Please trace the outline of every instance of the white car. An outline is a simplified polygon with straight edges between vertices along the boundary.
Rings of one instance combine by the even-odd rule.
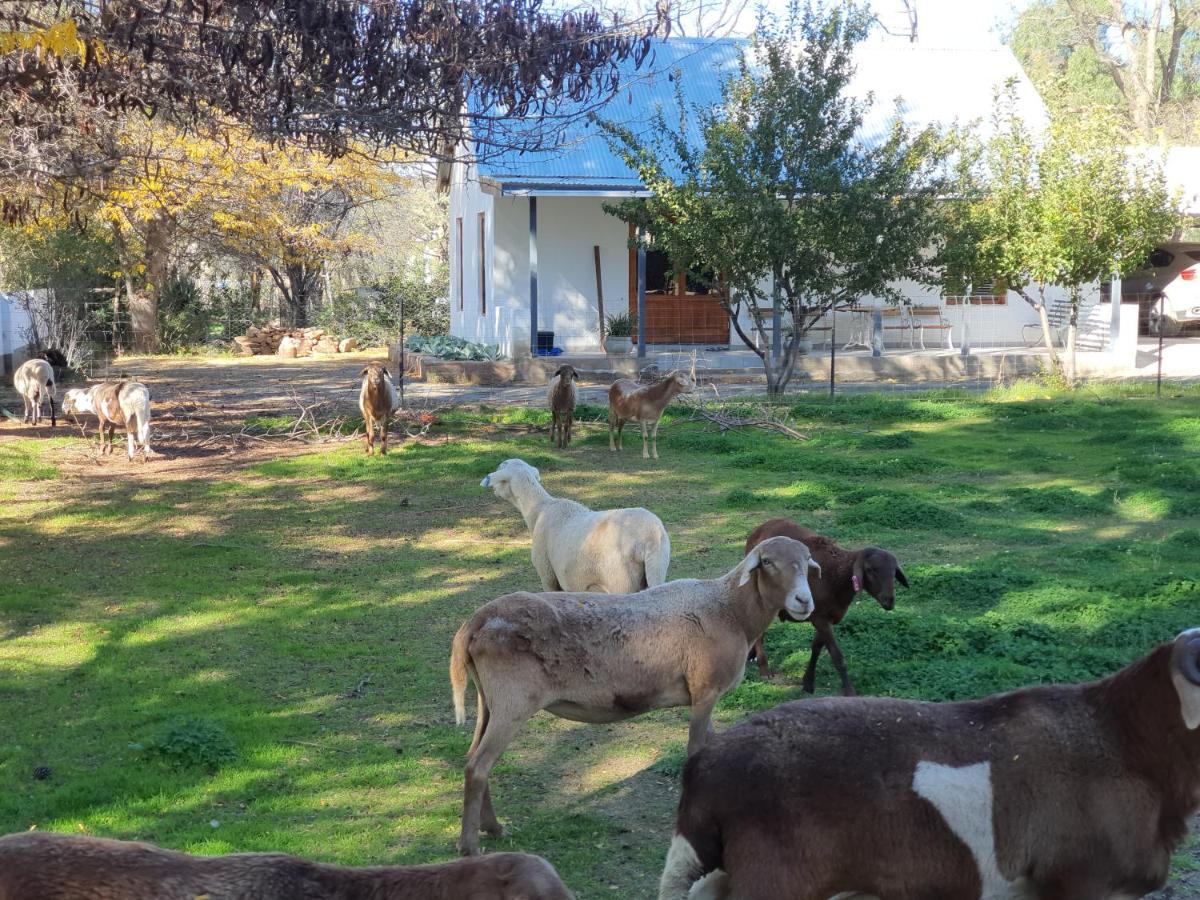
[[[1147,324],[1150,332],[1156,335],[1161,328],[1166,334],[1174,334],[1186,326],[1200,323],[1200,244],[1166,244],[1153,249],[1143,267],[1122,278],[1122,296],[1125,303],[1137,300],[1142,311],[1141,320]]]

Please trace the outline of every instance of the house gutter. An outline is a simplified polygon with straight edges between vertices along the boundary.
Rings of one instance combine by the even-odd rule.
[[[550,186],[517,182],[493,183],[489,187],[500,196],[540,197],[565,196],[613,198],[638,197],[650,197],[653,193],[643,188],[615,187],[598,187],[590,185],[566,184]]]

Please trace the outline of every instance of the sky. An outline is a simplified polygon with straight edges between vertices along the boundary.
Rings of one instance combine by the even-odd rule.
[[[912,0],[916,3],[918,16],[918,38],[923,45],[954,47],[994,46],[1014,19],[1017,11],[1027,5],[1030,0]],[[872,5],[881,21],[890,24],[894,23],[897,31],[906,21],[901,0],[872,0]],[[746,34],[753,30],[758,2],[751,0],[737,24],[736,32]],[[780,14],[786,9],[786,0],[766,0],[765,7]],[[718,8],[723,0],[702,0],[708,8]]]

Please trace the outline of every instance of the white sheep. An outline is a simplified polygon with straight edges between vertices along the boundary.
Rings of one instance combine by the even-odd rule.
[[[633,593],[665,582],[670,556],[670,541],[662,520],[644,508],[627,508],[595,512],[574,501],[551,496],[541,485],[539,470],[519,459],[508,459],[482,480],[481,487],[491,487],[497,496],[512,503],[522,515],[532,535],[532,561],[545,591]]]
[[[22,421],[35,425],[40,424],[42,403],[45,399],[49,402],[52,427],[56,426],[56,416],[54,406],[54,400],[56,385],[53,368],[46,360],[34,358],[26,361],[14,372],[14,387],[23,400],[24,407]]]

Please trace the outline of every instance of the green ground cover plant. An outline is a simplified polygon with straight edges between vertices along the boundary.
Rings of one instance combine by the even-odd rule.
[[[446,667],[451,634],[474,608],[503,592],[537,587],[518,513],[478,484],[502,459],[518,456],[541,468],[546,488],[596,507],[644,505],[663,517],[672,537],[671,577],[710,577],[735,565],[748,532],[767,517],[786,514],[852,545],[874,542],[897,553],[912,584],[889,614],[869,600],[854,607],[837,631],[859,692],[948,701],[1035,683],[1101,677],[1200,619],[1200,388],[1180,388],[1159,402],[1140,388],[1116,387],[1068,395],[1023,385],[985,395],[950,392],[787,402],[808,442],[757,432],[708,430],[679,411],[664,421],[658,462],[608,452],[606,427],[587,414],[569,452],[549,447],[549,412],[520,409],[457,411],[444,415],[427,442],[397,442],[389,457],[366,458],[358,441],[243,465],[204,478],[160,478],[153,465],[127,475],[60,468],[62,452],[79,438],[0,441],[0,833],[36,828],[142,839],[198,853],[277,850],[350,864],[427,862],[453,858],[468,731],[454,726]],[[672,825],[687,713],[677,709],[610,726],[585,726],[540,715],[529,722],[493,774],[493,790],[509,836],[483,840],[486,850],[518,849],[546,855],[580,898],[652,896]],[[718,707],[717,727],[797,696],[812,633],[808,625],[774,625],[766,638],[777,678],[762,682],[755,671]],[[836,693],[838,680],[827,658],[818,668],[817,693]],[[1197,868],[1194,841],[1175,860],[1179,877]]]

